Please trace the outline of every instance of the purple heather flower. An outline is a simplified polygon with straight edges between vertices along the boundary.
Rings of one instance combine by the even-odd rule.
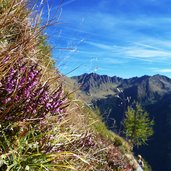
[[[10,118],[17,119],[18,116],[16,112],[24,114],[19,116],[22,117],[32,118],[32,114],[37,117],[41,117],[46,115],[48,113],[55,114],[64,112],[62,105],[66,103],[67,101],[65,97],[64,99],[64,92],[61,86],[57,89],[55,93],[51,94],[48,89],[50,88],[46,82],[43,86],[40,82],[41,75],[41,71],[38,69],[38,65],[32,63],[31,62],[29,66],[27,62],[18,61],[10,70],[2,80],[0,80],[1,85],[0,88],[0,103],[1,113],[7,111],[6,116],[4,116],[5,119],[10,120]],[[10,110],[5,110],[8,109]],[[10,116],[12,115],[13,117]]]
[[[2,61],[3,64],[5,64],[9,61],[10,57],[11,56],[6,56]]]

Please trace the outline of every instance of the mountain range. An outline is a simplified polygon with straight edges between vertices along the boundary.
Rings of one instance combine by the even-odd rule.
[[[110,77],[106,75],[99,75],[95,73],[88,74],[84,74],[79,76],[75,76],[71,78],[75,86],[80,86],[79,95],[86,101],[88,105],[92,105],[98,107],[103,118],[109,128],[114,131],[118,133],[122,130],[122,123],[124,116],[125,111],[126,111],[128,106],[135,102],[137,102],[143,106],[144,110],[146,110],[155,123],[154,128],[154,136],[149,139],[148,144],[139,148],[135,149],[135,153],[141,153],[143,156],[149,163],[154,171],[171,171],[171,79],[165,76],[160,75],[136,77],[125,79],[116,76]]]

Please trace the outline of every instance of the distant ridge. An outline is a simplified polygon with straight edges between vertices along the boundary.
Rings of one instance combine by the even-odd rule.
[[[113,87],[112,84],[115,86],[120,84],[121,83],[123,79],[119,77],[114,76],[112,77],[105,75],[99,75],[95,73],[91,73],[89,74],[85,74],[78,76],[72,77],[72,79],[74,79],[80,86],[81,84],[81,90],[85,92],[86,93],[90,93],[94,91],[93,89],[101,88],[103,87],[101,86],[106,84],[106,86],[102,89],[106,90],[108,86],[107,84],[109,84]]]
[[[146,75],[139,77],[135,77],[127,79],[125,79],[115,76],[111,77],[106,75],[101,75],[94,73],[87,74],[87,73],[79,76],[75,76],[71,78],[76,81],[81,87],[81,92],[82,90],[85,94],[90,95],[95,98],[97,98],[96,97],[98,93],[98,98],[100,98],[110,95],[116,94],[117,88],[122,89],[123,89],[124,93],[129,96],[131,95],[132,91],[134,91],[134,96],[136,96],[136,100],[141,100],[148,101],[149,98],[155,98],[152,96],[160,97],[167,94],[171,92],[171,79],[167,77],[162,75],[158,75],[150,76]]]
[[[81,86],[80,89],[83,95],[88,102],[88,103],[92,103],[98,107],[101,113],[109,127],[113,128],[113,124],[118,127],[123,118],[123,114],[129,104],[130,105],[135,101],[141,104],[145,110],[149,112],[151,118],[153,118],[155,123],[154,130],[155,134],[148,143],[150,144],[137,150],[140,152],[151,165],[153,170],[158,171],[167,171],[171,170],[171,79],[165,76],[159,74],[151,76],[145,75],[140,77],[136,77],[125,79],[115,76],[111,77],[106,75],[99,75],[95,73],[90,73],[72,77],[73,81]],[[129,97],[129,103],[127,98]]]

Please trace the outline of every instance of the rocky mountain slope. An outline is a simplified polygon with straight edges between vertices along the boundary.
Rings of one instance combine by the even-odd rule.
[[[87,102],[97,106],[100,110],[101,113],[110,129],[117,131],[120,131],[121,124],[120,124],[124,116],[127,106],[132,104],[135,101],[140,103],[143,107],[146,110],[150,113],[150,117],[154,119],[155,123],[154,130],[155,134],[149,141],[147,146],[142,147],[136,150],[137,152],[141,152],[152,167],[156,171],[162,171],[171,170],[171,137],[170,139],[171,131],[171,79],[165,76],[159,75],[150,76],[134,77],[129,79],[125,79],[114,76],[115,77],[110,77],[106,75],[100,75],[93,73],[89,74],[85,74],[78,76],[72,77],[76,84],[80,85],[82,93]]]

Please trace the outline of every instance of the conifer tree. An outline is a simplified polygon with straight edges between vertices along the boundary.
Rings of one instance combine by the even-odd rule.
[[[124,132],[127,138],[129,139],[133,146],[139,146],[145,144],[146,144],[147,141],[149,137],[153,135],[153,131],[152,126],[154,125],[154,121],[152,120],[150,120],[149,115],[147,112],[145,112],[139,104],[136,104],[135,107],[136,108],[130,107],[129,106],[123,123],[124,127]]]

